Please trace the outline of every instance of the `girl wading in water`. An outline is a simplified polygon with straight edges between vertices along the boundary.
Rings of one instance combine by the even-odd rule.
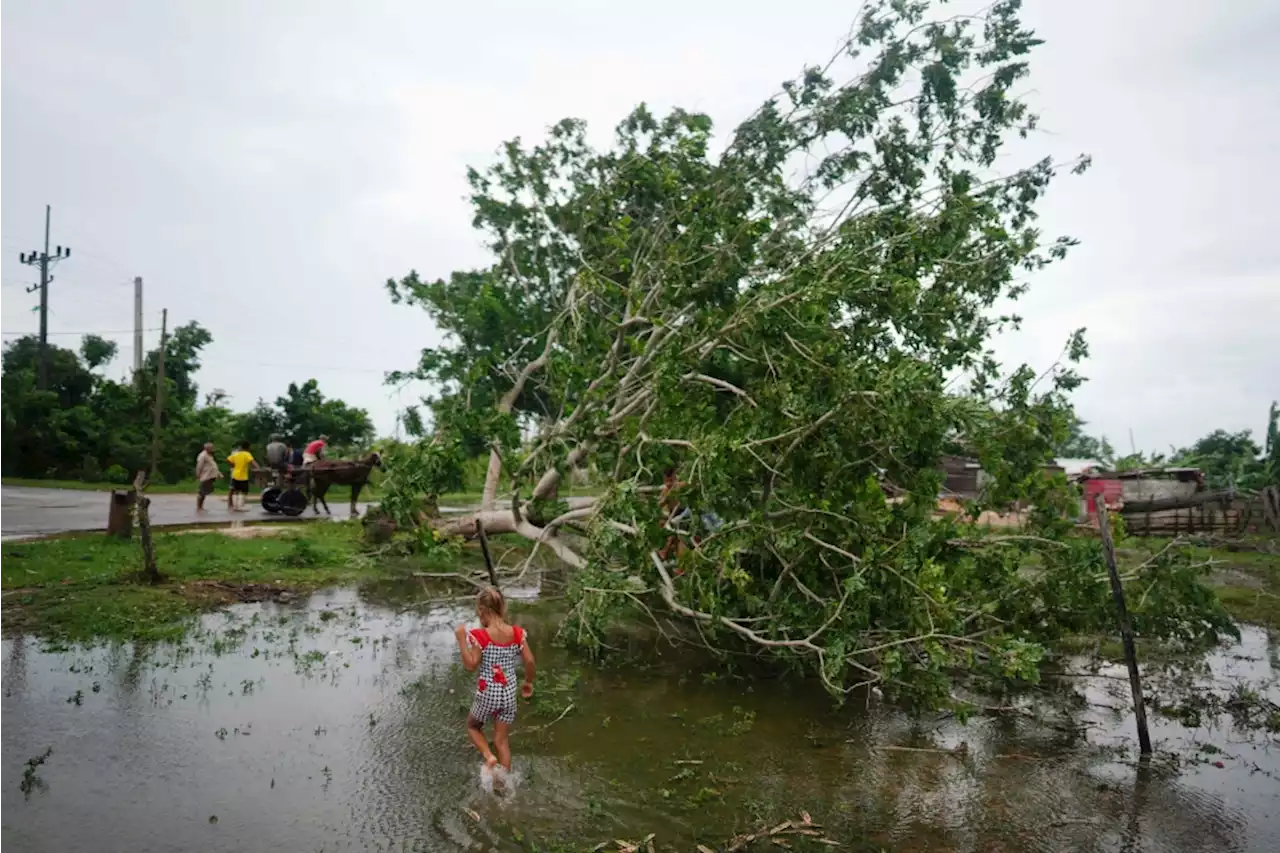
[[[463,664],[467,671],[479,670],[475,697],[467,720],[468,734],[490,769],[500,763],[507,771],[511,771],[511,755],[508,738],[516,716],[516,696],[515,671],[518,663],[523,662],[524,679],[519,692],[525,698],[532,697],[535,663],[524,629],[506,623],[506,604],[502,594],[496,587],[487,587],[477,595],[476,612],[482,627],[468,631],[464,625],[459,625],[455,631]],[[491,752],[483,727],[490,720],[494,721],[494,744],[498,755]]]

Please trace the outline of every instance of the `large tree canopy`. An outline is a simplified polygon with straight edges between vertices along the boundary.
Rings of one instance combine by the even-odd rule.
[[[989,352],[990,336],[1018,320],[996,306],[1023,293],[1025,275],[1064,255],[1072,240],[1041,235],[1034,208],[1060,167],[1048,158],[997,170],[1004,137],[1032,132],[1037,119],[1014,94],[1037,40],[1017,20],[1018,3],[1004,0],[981,16],[927,20],[925,2],[873,3],[838,56],[787,84],[717,145],[709,117],[679,110],[659,118],[642,106],[620,124],[610,150],[592,150],[581,121],[562,121],[538,147],[508,143],[501,164],[471,176],[477,225],[491,236],[493,265],[428,285],[412,274],[391,286],[394,295],[422,303],[454,338],[424,355],[420,374],[443,381],[434,446],[449,452],[461,434],[493,448],[484,513],[446,523],[447,530],[515,530],[554,550],[573,567],[574,638],[596,646],[602,621],[625,611],[681,620],[717,648],[730,642],[817,671],[833,692],[876,683],[929,703],[946,699],[951,671],[970,667],[998,676],[1031,675],[1045,635],[1106,624],[1108,593],[1096,546],[1058,541],[1064,484],[1041,469],[1069,431],[1068,391],[1081,381],[1068,364],[1087,354],[1080,334],[1067,336],[1064,362],[1040,377],[1026,366],[1004,373]],[[1040,538],[992,540],[935,515],[941,455],[959,444],[978,454],[994,479],[990,503],[1031,502]],[[1194,618],[1179,616],[1180,591],[1198,588],[1187,570],[1147,566],[1154,589],[1134,616],[1144,630],[1200,636],[1226,624],[1209,595]],[[592,505],[569,508],[555,500],[562,473],[589,460],[610,476],[610,491]],[[540,415],[532,446],[512,465],[510,423],[522,411]],[[669,465],[683,482],[672,498],[693,511],[684,517],[660,506],[655,494]],[[1036,576],[1019,573],[1020,552],[1047,541]],[[497,473],[506,457],[515,494],[496,505]]]
[[[334,446],[361,445],[371,440],[374,433],[372,421],[365,410],[350,406],[343,401],[324,397],[315,378],[302,383],[290,383],[285,394],[277,398],[273,407],[260,400],[253,409],[244,416],[243,427],[245,438],[260,446],[267,442],[271,434],[278,433],[298,447],[323,435],[327,435]]]

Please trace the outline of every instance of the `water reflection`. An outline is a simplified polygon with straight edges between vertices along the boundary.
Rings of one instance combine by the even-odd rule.
[[[1223,750],[1224,767],[1158,761],[1139,767],[1130,754],[1131,726],[1124,713],[1087,712],[1087,728],[1042,725],[1015,716],[915,722],[866,700],[836,710],[811,684],[733,679],[674,649],[654,648],[649,668],[583,669],[572,712],[554,721],[522,709],[513,743],[523,784],[510,796],[498,799],[481,791],[477,759],[461,728],[472,681],[456,667],[451,626],[469,613],[467,605],[413,609],[425,596],[419,584],[322,593],[303,603],[244,605],[204,620],[200,633],[181,645],[47,653],[21,638],[4,641],[3,830],[13,850],[419,850],[522,849],[566,838],[584,844],[656,833],[661,846],[715,845],[734,833],[807,810],[851,849],[1013,851],[1259,851],[1280,849],[1274,760],[1267,739],[1213,725],[1191,730],[1163,717],[1152,718],[1158,743],[1209,742]],[[1242,645],[1213,659],[1209,677],[1269,676],[1275,655],[1261,632],[1247,632]],[[555,614],[541,605],[518,614],[537,642],[543,686],[559,673],[582,667],[549,643]],[[40,773],[48,788],[24,801],[17,786],[24,762],[50,745],[55,752]],[[1105,671],[1071,685],[1108,701],[1113,680]]]

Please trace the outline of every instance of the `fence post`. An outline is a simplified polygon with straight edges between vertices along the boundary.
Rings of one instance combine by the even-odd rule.
[[[499,587],[496,571],[492,561],[487,537],[484,527],[483,519],[477,518],[476,523],[476,528],[481,547],[484,560],[491,584],[495,589]]]
[[[1141,754],[1145,756],[1152,753],[1139,670],[1137,665],[1135,644],[1125,600],[1123,588],[1118,569],[1114,545],[1104,501],[1097,501],[1095,505],[1104,556],[1107,566],[1127,665],[1133,700]]]

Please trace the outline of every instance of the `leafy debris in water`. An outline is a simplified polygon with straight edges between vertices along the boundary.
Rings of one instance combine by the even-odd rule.
[[[819,824],[815,823],[808,811],[801,811],[799,817],[771,827],[764,827],[754,832],[735,836],[721,848],[721,853],[741,853],[758,841],[769,840],[772,844],[785,849],[791,847],[788,838],[800,837],[832,847],[840,846],[840,842],[827,837]],[[592,853],[600,853],[612,847],[620,853],[655,853],[654,834],[651,833],[639,841],[616,839],[599,843],[592,849]],[[717,853],[713,849],[703,844],[696,844],[697,853]]]

